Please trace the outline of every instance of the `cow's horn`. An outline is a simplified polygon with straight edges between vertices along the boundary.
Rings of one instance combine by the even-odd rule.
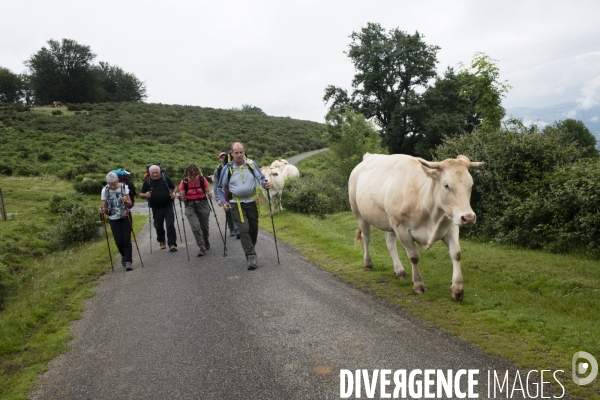
[[[439,169],[440,167],[440,163],[438,162],[430,162],[425,160],[421,158],[417,158],[420,163],[429,168],[434,169]]]

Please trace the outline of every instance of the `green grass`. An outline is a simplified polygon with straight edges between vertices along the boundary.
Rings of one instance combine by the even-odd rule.
[[[68,329],[70,322],[80,317],[83,306],[83,299],[92,295],[90,288],[97,284],[97,278],[110,269],[110,265],[105,238],[101,237],[91,243],[62,250],[57,249],[51,238],[53,225],[57,217],[48,212],[48,206],[53,193],[72,191],[71,184],[51,177],[37,178],[13,178],[1,177],[0,182],[7,211],[10,215],[8,221],[0,221],[0,267],[8,269],[9,273],[8,286],[7,298],[0,313],[0,399],[26,399],[29,391],[33,388],[38,374],[46,370],[48,361],[67,350],[70,337]],[[143,216],[135,217],[135,228],[138,232],[147,220]],[[86,202],[99,205],[98,196],[89,196]],[[111,239],[112,254],[119,253]]]
[[[600,323],[598,317],[600,306],[600,262],[571,255],[559,255],[461,240],[463,254],[461,263],[465,282],[465,297],[463,302],[455,303],[450,296],[452,265],[445,246],[440,242],[428,251],[421,251],[420,270],[428,290],[423,296],[413,293],[411,280],[397,280],[382,231],[373,230],[371,244],[374,267],[373,271],[364,271],[362,259],[362,244],[354,244],[354,232],[358,226],[352,213],[341,213],[321,219],[285,212],[275,215],[276,236],[295,248],[317,265],[364,291],[371,293],[405,309],[455,335],[482,348],[489,354],[503,357],[512,361],[525,370],[538,369],[564,370],[559,379],[570,394],[589,399],[600,399],[598,380],[587,386],[576,386],[571,379],[571,358],[576,351],[584,350],[600,358]],[[272,231],[267,207],[263,205],[261,228]],[[411,277],[410,264],[402,247],[398,244],[401,260]]]

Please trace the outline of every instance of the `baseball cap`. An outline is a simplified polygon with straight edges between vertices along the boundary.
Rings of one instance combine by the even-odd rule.
[[[226,155],[226,152],[223,152],[219,153],[218,159],[219,158]]]

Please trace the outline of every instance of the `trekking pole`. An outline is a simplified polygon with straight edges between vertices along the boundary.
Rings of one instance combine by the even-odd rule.
[[[271,216],[273,232],[276,247],[277,259],[278,263],[280,266],[280,261],[278,251],[278,247],[277,240],[275,232],[274,220],[273,215],[273,211],[270,212]],[[272,210],[271,203],[271,199],[269,189],[266,189],[269,203],[270,210]]]
[[[227,215],[225,215],[225,224],[224,222],[225,231],[224,246],[224,250],[223,257],[226,257],[226,244],[227,236],[226,232],[227,226]]]
[[[134,230],[132,222],[131,214],[128,209],[127,212],[127,217],[129,221],[132,234],[133,234],[134,239],[140,260],[141,266],[144,268],[143,262],[141,256],[141,255],[137,241]]]
[[[179,234],[180,242],[181,244],[181,232],[179,223],[177,217],[176,208],[174,202],[175,201],[172,201],[172,205],[175,217],[176,223],[177,221],[177,226]],[[165,181],[165,186],[166,184],[167,190],[169,188],[164,173],[162,173],[163,180]],[[187,246],[187,243],[186,244]]]
[[[212,198],[208,198],[210,199],[209,207],[210,206],[211,211],[212,211],[214,216],[220,233],[222,240],[224,243],[225,245],[225,240],[223,236],[223,234],[220,228],[220,225],[218,221],[212,200]]]
[[[189,254],[188,244],[187,239],[185,227],[184,214],[184,212],[181,204],[182,202],[180,198],[179,199],[180,211],[181,211],[183,227],[184,229],[184,234],[186,245],[186,249],[188,261],[190,261]]]
[[[148,204],[148,212],[149,228],[150,236],[149,234],[150,240],[150,249],[152,255],[152,233],[151,214],[151,209],[149,201]]]
[[[108,250],[109,254],[110,261],[112,270],[114,271],[114,266],[112,258],[108,236],[107,232],[106,223],[106,218],[104,213],[102,214],[103,224],[104,230],[107,243]]]

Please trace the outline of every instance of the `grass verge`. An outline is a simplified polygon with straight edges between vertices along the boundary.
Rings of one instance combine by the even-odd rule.
[[[0,221],[0,238],[2,251],[0,264],[9,273],[0,277],[1,282],[7,285],[6,299],[0,312],[0,399],[27,399],[29,391],[33,388],[38,375],[46,370],[48,361],[68,350],[70,321],[80,318],[83,307],[83,300],[94,293],[90,290],[97,282],[97,278],[110,269],[110,265],[105,237],[99,237],[93,242],[56,252],[51,239],[52,227],[57,217],[47,211],[52,194],[68,192],[72,189],[69,183],[53,178],[40,178],[0,178],[0,185],[3,191],[6,207],[10,215],[8,221]],[[143,216],[134,216],[135,231],[139,231],[147,221]],[[99,196],[91,196],[86,202],[99,205]],[[111,237],[111,249],[113,256],[118,252]]]
[[[600,262],[573,255],[558,255],[503,246],[493,246],[462,239],[462,268],[465,281],[465,300],[457,304],[450,298],[451,262],[445,246],[440,242],[428,251],[421,251],[420,270],[428,290],[423,296],[413,293],[411,280],[396,280],[383,232],[373,229],[371,247],[374,265],[373,271],[365,271],[362,266],[362,245],[354,244],[354,233],[357,227],[354,216],[349,212],[328,216],[322,219],[285,212],[274,216],[277,237],[295,248],[313,262],[338,277],[362,290],[373,294],[407,310],[468,342],[476,344],[489,354],[506,358],[525,370],[564,370],[556,375],[569,395],[587,399],[600,399],[600,378],[585,387],[574,384],[571,375],[572,354],[581,350],[588,352],[600,359],[600,323],[597,314],[600,307]],[[262,205],[261,228],[272,232],[268,206]],[[399,244],[400,259],[411,276],[410,262]]]

